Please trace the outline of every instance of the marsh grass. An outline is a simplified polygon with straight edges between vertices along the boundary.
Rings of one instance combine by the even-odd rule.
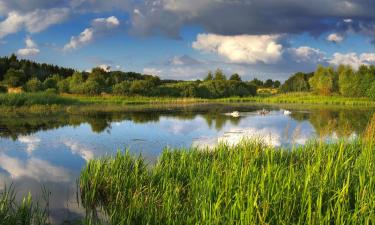
[[[63,97],[55,94],[43,93],[18,93],[16,94],[0,94],[0,106],[7,106],[18,107],[27,106],[27,107],[39,105],[73,105],[77,103],[77,100],[70,98]]]
[[[80,180],[81,199],[88,212],[88,222],[93,223],[100,221],[111,224],[375,224],[375,146],[366,142],[357,140],[349,143],[343,142],[327,144],[311,142],[305,146],[296,147],[290,150],[271,147],[256,142],[246,141],[234,146],[221,145],[212,151],[204,151],[196,149],[165,150],[155,165],[147,165],[142,157],[134,157],[127,151],[113,156],[90,161],[81,173]],[[106,216],[97,216],[101,213]]]
[[[48,203],[48,199],[46,199],[46,204],[42,205],[37,202],[33,201],[30,193],[20,201],[16,201],[16,194],[14,190],[13,186],[5,187],[4,190],[0,191],[0,225],[45,225],[50,224],[48,219],[49,217]],[[45,197],[48,198],[48,194],[44,188],[43,192]]]

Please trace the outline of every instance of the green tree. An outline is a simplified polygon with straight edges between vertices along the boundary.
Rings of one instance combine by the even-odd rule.
[[[309,78],[309,83],[312,88],[317,94],[326,95],[331,95],[334,90],[334,75],[332,69],[328,68],[324,68],[323,66],[318,66],[317,70],[315,71],[313,77]]]
[[[342,95],[347,96],[357,96],[359,95],[359,91],[360,79],[359,75],[353,71],[353,70],[350,66],[346,66],[340,65],[338,68],[339,80],[338,85],[339,83],[339,91]]]
[[[18,70],[11,68],[5,73],[4,78],[4,83],[11,87],[17,87],[21,86],[25,83],[26,79],[25,74],[23,70]]]
[[[43,85],[44,89],[55,88],[56,90],[57,86],[57,80],[51,77],[49,79],[48,77],[45,81],[44,79]]]
[[[204,81],[212,81],[213,79],[213,75],[211,71],[209,71],[208,74],[204,79]]]
[[[236,73],[232,75],[231,75],[229,80],[234,81],[242,81],[241,77]]]
[[[226,77],[224,73],[221,69],[217,69],[215,72],[215,75],[214,80],[217,81],[225,81],[226,79]]]
[[[113,93],[117,95],[126,95],[130,94],[130,88],[132,84],[132,82],[128,81],[121,81],[123,82],[114,85],[112,89]]]
[[[273,87],[274,83],[272,79],[267,79],[264,84],[264,87],[269,88]]]
[[[35,92],[42,91],[43,89],[43,85],[41,81],[36,78],[33,78],[26,82],[26,83],[23,88],[25,91],[30,92]]]

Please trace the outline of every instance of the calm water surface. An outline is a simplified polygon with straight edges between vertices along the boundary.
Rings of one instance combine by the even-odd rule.
[[[0,117],[0,184],[13,184],[18,194],[22,195],[30,191],[38,199],[42,198],[42,185],[51,191],[50,204],[52,222],[60,222],[65,219],[78,217],[84,214],[84,209],[77,204],[76,183],[80,171],[87,161],[105,155],[110,155],[127,148],[134,154],[141,154],[152,164],[165,147],[184,147],[195,146],[203,148],[215,146],[218,142],[223,141],[234,144],[246,137],[262,138],[268,144],[278,146],[302,145],[312,138],[317,138],[332,141],[342,138],[354,138],[362,133],[375,109],[331,109],[299,107],[295,108],[272,106],[246,105],[204,105],[179,108],[170,108],[141,111],[108,113],[97,113],[93,112],[82,115],[71,115],[61,114],[46,116],[19,115]],[[239,111],[239,117],[233,117],[229,113],[235,111]],[[258,114],[263,108],[270,112],[265,115]]]

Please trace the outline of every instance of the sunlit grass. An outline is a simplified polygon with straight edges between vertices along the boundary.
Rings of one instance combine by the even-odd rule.
[[[196,149],[165,150],[155,165],[148,166],[142,157],[133,157],[129,152],[119,153],[115,156],[90,161],[81,173],[80,181],[81,197],[84,205],[88,210],[91,223],[100,218],[98,211],[103,213],[106,221],[111,224],[375,224],[375,148],[373,144],[359,139],[349,143],[342,142],[329,144],[313,143],[291,149],[280,149],[253,142],[243,142],[235,146],[220,145],[212,151],[204,151]]]
[[[0,191],[0,225],[45,225],[50,224],[48,218],[48,209],[47,205],[43,206],[35,202],[32,198],[30,193],[20,201],[16,201],[16,194],[12,186],[6,187]]]

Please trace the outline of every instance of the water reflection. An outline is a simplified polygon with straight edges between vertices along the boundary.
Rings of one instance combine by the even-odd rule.
[[[66,114],[60,113],[48,116],[16,115],[8,115],[0,118],[0,183],[14,183],[17,191],[21,195],[30,191],[34,196],[41,197],[41,185],[45,185],[53,193],[50,198],[53,221],[61,221],[66,218],[76,217],[83,214],[84,210],[77,204],[75,192],[76,188],[76,180],[82,167],[91,159],[104,155],[113,154],[120,149],[128,148],[135,154],[141,154],[151,163],[155,160],[165,146],[176,147],[202,146],[207,147],[216,145],[221,140],[233,145],[245,137],[261,138],[270,145],[281,146],[296,144],[304,144],[310,139],[314,137],[326,140],[333,140],[344,137],[353,138],[362,133],[375,110],[371,109],[324,109],[286,108],[292,112],[287,115],[278,106],[226,105],[207,105],[178,108],[170,108],[154,110],[108,113],[87,112],[82,114]],[[240,112],[240,117],[232,117],[226,113],[236,111]],[[261,115],[257,112],[264,109],[271,111],[266,115]]]

